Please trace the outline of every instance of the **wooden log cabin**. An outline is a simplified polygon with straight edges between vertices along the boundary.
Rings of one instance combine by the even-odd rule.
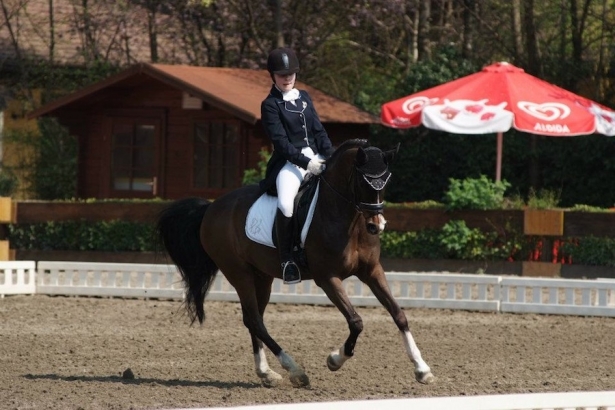
[[[151,198],[176,199],[192,195],[212,199],[241,185],[244,170],[257,167],[261,148],[270,149],[270,143],[264,132],[260,119],[260,105],[273,83],[265,70],[202,67],[140,63],[100,82],[53,101],[30,113],[29,117],[54,116],[78,139],[78,178],[76,198]],[[379,123],[379,118],[298,81],[297,88],[308,90],[334,145],[351,138],[368,138],[370,125]]]

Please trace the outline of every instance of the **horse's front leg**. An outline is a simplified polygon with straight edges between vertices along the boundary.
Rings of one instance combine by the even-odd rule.
[[[323,290],[332,302],[344,316],[348,324],[350,333],[347,339],[342,347],[330,353],[327,359],[327,366],[332,371],[336,371],[340,369],[345,362],[353,356],[356,342],[363,329],[362,319],[355,310],[350,301],[343,287],[342,281],[338,278],[332,277],[323,282],[318,284]]]
[[[430,368],[423,359],[420,351],[410,331],[407,319],[405,314],[393,297],[390,291],[382,266],[379,263],[373,270],[371,274],[364,282],[369,286],[372,292],[383,306],[387,309],[401,333],[405,349],[410,359],[413,363],[415,367],[415,377],[418,382],[426,384],[432,383],[435,379]]]

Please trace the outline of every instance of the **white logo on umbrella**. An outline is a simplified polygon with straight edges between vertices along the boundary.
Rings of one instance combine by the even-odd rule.
[[[519,101],[517,104],[518,108],[535,117],[545,121],[553,121],[557,119],[564,119],[571,113],[570,108],[566,105],[561,103],[551,102],[539,104],[526,101]]]
[[[402,108],[403,112],[409,115],[418,112],[425,106],[432,104],[438,100],[437,98],[431,99],[427,97],[422,96],[418,96],[404,101],[402,104]]]

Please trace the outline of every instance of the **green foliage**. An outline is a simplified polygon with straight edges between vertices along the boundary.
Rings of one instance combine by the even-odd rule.
[[[567,209],[567,211],[580,212],[611,212],[611,210],[609,209],[593,206],[582,204],[575,204],[574,206]]]
[[[385,207],[394,208],[400,208],[421,209],[441,209],[445,208],[445,205],[439,202],[431,200],[416,202],[392,203],[387,203]]]
[[[521,250],[525,248],[523,236],[509,231],[499,235],[495,232],[485,233],[478,229],[469,229],[464,221],[448,221],[442,229],[426,229],[416,232],[406,232],[384,231],[381,237],[382,256],[402,258],[431,259],[493,260],[507,260],[519,257]]]
[[[244,174],[242,180],[242,184],[245,185],[257,184],[260,181],[265,178],[266,168],[271,155],[266,149],[260,149],[259,154],[260,160],[257,165],[257,168],[253,169],[248,169],[244,170]]]
[[[156,242],[153,224],[129,222],[120,220],[92,222],[82,220],[78,221],[51,222],[32,224],[7,225],[9,229],[8,238],[13,248],[28,250],[62,250],[85,251],[154,251]]]
[[[560,249],[563,254],[571,258],[572,262],[576,264],[602,266],[615,267],[615,239],[611,238],[600,238],[592,236],[575,239],[563,243]]]
[[[449,188],[444,197],[444,201],[450,210],[459,209],[478,209],[483,210],[490,209],[501,208],[504,201],[504,194],[506,190],[511,185],[506,181],[502,181],[496,182],[492,181],[482,174],[478,179],[466,178],[464,181],[451,178]]]
[[[18,180],[14,174],[10,169],[3,167],[0,171],[0,196],[5,197],[10,197],[16,192],[18,184]]]
[[[445,257],[445,253],[439,241],[439,230],[426,229],[416,232],[408,232],[386,231],[381,234],[380,238],[382,255],[388,257],[420,259],[441,259]]]
[[[553,190],[541,189],[537,191],[533,188],[529,189],[528,197],[527,206],[534,209],[550,209],[557,208],[559,204],[560,200],[560,193]]]
[[[78,147],[76,138],[70,135],[66,129],[59,124],[55,118],[44,118],[38,120],[39,133],[28,130],[14,130],[5,133],[6,140],[17,147],[18,154],[15,160],[15,164],[11,168],[5,167],[5,171],[15,174],[19,174],[22,184],[21,189],[27,197],[46,200],[65,199],[73,197],[76,193],[77,173],[77,163]]]
[[[400,87],[401,92],[400,96],[407,95],[451,81],[478,71],[481,68],[469,60],[463,58],[458,49],[452,46],[443,46],[434,51],[434,57],[430,60],[420,61],[410,67],[408,72]]]
[[[33,176],[33,185],[36,197],[45,200],[64,199],[73,197],[76,193],[77,173],[77,140],[53,118],[41,118],[38,123],[41,134],[38,140],[36,161]]]
[[[9,66],[2,69],[3,83],[8,85],[15,90],[24,89],[30,90],[35,89],[43,89],[43,104],[81,88],[106,78],[120,71],[122,67],[118,64],[112,62],[99,60],[91,60],[84,66],[71,64],[65,65],[56,64],[40,59],[30,59],[25,56],[21,62],[19,70],[11,70]]]

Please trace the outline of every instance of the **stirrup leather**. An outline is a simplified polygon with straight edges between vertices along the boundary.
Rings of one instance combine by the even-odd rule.
[[[282,272],[283,280],[285,284],[293,284],[301,282],[301,277],[300,270],[297,264],[294,261],[290,260],[281,264],[282,268]]]

